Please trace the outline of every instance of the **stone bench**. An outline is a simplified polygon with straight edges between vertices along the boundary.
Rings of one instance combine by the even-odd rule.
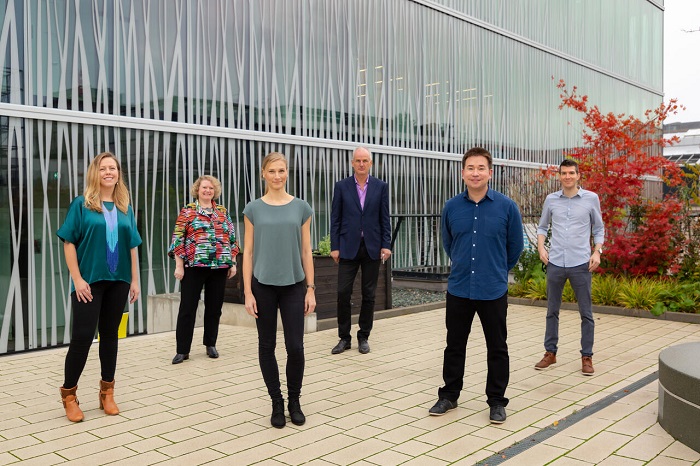
[[[176,329],[178,311],[180,302],[180,293],[170,293],[172,294],[149,295],[147,303],[147,334],[173,331]],[[256,327],[255,319],[246,312],[243,304],[223,303],[220,324],[248,327]],[[313,313],[305,317],[304,330],[306,334],[317,331],[316,313]],[[195,326],[199,327],[203,326],[204,303],[200,299],[196,317]],[[278,314],[278,330],[282,330],[281,319]]]
[[[700,453],[700,341],[676,345],[665,349],[659,355],[659,393],[658,422],[671,436]]]

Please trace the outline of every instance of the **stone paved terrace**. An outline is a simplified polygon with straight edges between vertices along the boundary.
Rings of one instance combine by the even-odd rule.
[[[329,351],[338,342],[335,329],[305,335],[307,363],[302,405],[307,415],[306,426],[269,427],[270,405],[257,363],[257,335],[255,329],[221,325],[218,348],[222,356],[217,360],[206,358],[203,347],[196,347],[189,361],[173,367],[174,332],[126,338],[121,343],[117,377],[117,400],[123,414],[110,418],[98,410],[97,387],[100,374],[95,344],[77,392],[87,419],[74,425],[65,418],[58,394],[66,348],[0,357],[0,464],[45,465],[57,464],[266,465],[395,465],[495,464],[518,465],[688,465],[700,463],[700,454],[674,440],[656,423],[658,385],[655,380],[539,443],[527,439],[558,421],[656,372],[658,351],[676,343],[700,340],[700,325],[597,314],[595,377],[580,375],[578,312],[562,312],[559,364],[543,372],[532,369],[543,353],[544,309],[512,304],[509,309],[511,373],[507,422],[500,426],[490,425],[483,391],[485,380],[485,345],[479,322],[475,322],[468,353],[465,387],[458,408],[441,417],[427,416],[440,384],[445,334],[443,309],[375,321],[370,354],[361,356],[356,349],[334,357]],[[282,337],[279,333],[278,357],[284,362]],[[533,446],[516,454],[512,450],[522,447],[523,441]],[[201,329],[195,330],[195,342],[201,341]],[[515,444],[505,455],[497,453]]]

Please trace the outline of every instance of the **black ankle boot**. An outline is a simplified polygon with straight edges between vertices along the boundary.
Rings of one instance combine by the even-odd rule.
[[[271,425],[276,428],[281,428],[285,426],[286,422],[285,414],[284,409],[284,398],[278,399],[272,399],[272,406]]]
[[[299,398],[294,398],[290,397],[288,401],[288,409],[292,423],[296,425],[300,426],[304,424],[306,419],[301,409],[300,404]]]

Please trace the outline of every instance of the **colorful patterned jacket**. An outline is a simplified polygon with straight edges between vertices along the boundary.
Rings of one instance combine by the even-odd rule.
[[[235,258],[239,251],[232,221],[225,207],[212,203],[213,209],[211,214],[206,213],[200,206],[198,202],[188,204],[182,208],[176,222],[168,255],[173,258],[177,256],[183,258],[186,267],[229,268],[235,264]]]

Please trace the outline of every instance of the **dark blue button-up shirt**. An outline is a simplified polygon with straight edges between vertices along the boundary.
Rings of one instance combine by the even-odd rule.
[[[477,300],[493,300],[501,297],[508,291],[508,271],[515,266],[523,249],[523,229],[521,215],[515,202],[499,192],[489,189],[486,195],[478,204],[469,199],[467,190],[446,202],[442,214],[442,235],[444,248],[451,261],[451,271],[448,281],[448,292],[455,296]]]

